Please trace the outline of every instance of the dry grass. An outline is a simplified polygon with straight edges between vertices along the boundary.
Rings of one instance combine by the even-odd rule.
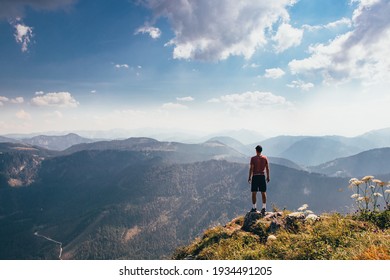
[[[240,228],[243,222],[243,217],[234,220],[224,227],[219,226],[205,231],[203,237],[196,240],[188,246],[179,249],[174,256],[175,260],[187,258],[228,260],[237,259],[267,259],[286,260],[290,259],[306,260],[310,259],[319,260],[390,260],[390,227],[381,228],[375,223],[368,219],[361,219],[355,216],[344,216],[337,214],[323,214],[320,220],[311,222],[297,219],[294,230],[282,227],[274,233],[269,232],[269,221],[259,220],[253,232],[244,232]],[[267,241],[267,237],[271,234],[277,237]],[[282,221],[285,217],[285,212],[281,218]],[[383,215],[388,219],[388,215]]]

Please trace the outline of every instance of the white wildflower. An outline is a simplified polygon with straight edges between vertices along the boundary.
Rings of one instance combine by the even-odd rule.
[[[361,201],[365,200],[365,197],[363,197],[359,196],[357,199],[357,201]]]
[[[390,194],[390,188],[389,190],[385,190],[385,194],[386,193]]]
[[[374,185],[370,185],[369,188],[374,189],[375,189],[375,186]]]
[[[320,218],[316,215],[314,214],[310,214],[304,219],[307,220],[317,220]]]
[[[356,181],[358,181],[358,179],[356,178],[351,178],[349,181],[350,185],[351,184]]]
[[[299,209],[298,207],[298,211],[303,211],[307,209],[308,208],[308,204],[303,204]]]
[[[373,196],[378,197],[383,197],[382,194],[376,192],[376,193],[373,194]]]
[[[290,217],[301,218],[303,218],[306,216],[301,212],[294,212],[287,215]]]
[[[370,180],[374,179],[374,176],[364,176],[361,180],[364,182],[368,182]]]
[[[378,179],[373,179],[373,181],[372,179],[373,183],[379,184],[380,185],[384,183],[380,180]]]
[[[353,181],[350,185],[350,188],[358,186],[361,184],[365,183],[364,182],[360,180],[355,180],[357,181]]]
[[[352,200],[353,199],[355,199],[359,198],[359,194],[355,194],[351,195]]]

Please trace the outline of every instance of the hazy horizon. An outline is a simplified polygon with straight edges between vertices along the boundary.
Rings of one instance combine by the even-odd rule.
[[[142,132],[146,134],[179,132],[197,136],[211,135],[221,131],[251,130],[267,138],[279,135],[336,135],[352,137],[374,130],[390,127],[388,116],[390,69],[390,1],[337,0],[323,1],[300,0],[254,1],[206,1],[156,0],[134,1],[120,0],[113,3],[106,1],[61,0],[55,1],[21,1],[1,1],[0,7],[0,135],[56,132],[125,130]]]
[[[257,142],[260,143],[265,140],[275,137],[282,136],[289,136],[293,137],[297,136],[314,137],[340,136],[350,138],[358,137],[370,132],[384,130],[390,130],[390,127],[376,130],[364,131],[366,132],[356,135],[350,136],[331,134],[316,135],[314,134],[299,134],[295,135],[291,134],[265,135],[259,133],[255,131],[247,130],[243,129],[239,130],[223,130],[212,133],[195,133],[190,131],[180,130],[171,131],[161,130],[128,130],[122,129],[100,130],[83,130],[79,131],[75,130],[65,131],[46,131],[31,133],[13,133],[0,135],[1,136],[17,139],[28,139],[29,137],[42,136],[64,136],[73,133],[85,138],[105,140],[114,140],[125,139],[135,137],[143,137],[152,138],[161,141],[174,141],[186,143],[199,143],[207,141],[214,137],[230,137],[240,142],[245,145],[252,144]]]

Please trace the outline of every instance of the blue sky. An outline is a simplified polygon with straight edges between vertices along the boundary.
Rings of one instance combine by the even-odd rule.
[[[112,1],[94,0],[0,0],[0,134],[33,132],[125,129],[130,131],[147,133],[183,131],[200,135],[219,131],[249,129],[266,136],[285,134],[296,135],[303,134],[318,135],[335,134],[353,136],[371,130],[390,126],[388,114],[390,70],[390,2],[383,0],[277,0],[273,1],[197,0],[118,0]]]

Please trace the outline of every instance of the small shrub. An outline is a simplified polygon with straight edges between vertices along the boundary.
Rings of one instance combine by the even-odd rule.
[[[367,211],[357,212],[354,216],[355,219],[358,220],[370,222],[376,225],[381,230],[390,228],[390,210],[388,210],[381,212],[377,212]]]

